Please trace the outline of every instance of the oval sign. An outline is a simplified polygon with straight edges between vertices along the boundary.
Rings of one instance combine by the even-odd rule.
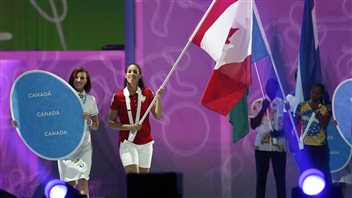
[[[339,84],[335,90],[333,97],[332,104],[332,110],[334,119],[337,120],[338,126],[337,124],[337,128],[342,137],[351,148],[352,146],[352,78],[350,78],[343,81]]]
[[[331,120],[327,128],[327,133],[328,135],[327,139],[329,147],[330,153],[330,158],[329,163],[331,172],[334,173],[343,169],[350,161],[352,153],[352,149],[343,139],[337,129],[332,120]]]
[[[85,128],[84,118],[82,118],[83,110],[81,101],[73,88],[66,82],[59,77],[49,72],[40,70],[33,70],[24,73],[16,79],[11,89],[10,104],[12,119],[17,121],[18,125],[16,129],[20,137],[28,148],[37,155],[45,159],[52,160],[64,159],[68,157],[78,149],[83,139]]]

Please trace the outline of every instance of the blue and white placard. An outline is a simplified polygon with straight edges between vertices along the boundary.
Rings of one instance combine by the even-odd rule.
[[[82,117],[83,111],[82,104],[80,99],[73,88],[69,84],[59,77],[49,72],[40,70],[33,70],[24,73],[16,79],[12,87],[10,99],[10,104],[12,119],[18,123],[17,130],[18,134],[29,149],[37,155],[45,159],[52,160],[64,159],[68,157],[76,151],[80,145],[83,139],[85,128],[85,123]]]
[[[352,153],[352,149],[343,139],[337,129],[332,120],[330,120],[330,122],[327,128],[327,135],[328,135],[327,139],[329,147],[330,153],[330,159],[329,163],[330,167],[330,171],[333,173],[337,172],[341,170],[350,162]]]
[[[333,97],[332,104],[333,117],[337,122],[337,128],[340,133],[342,137],[346,142],[350,146],[352,147],[352,78],[350,78],[343,81],[339,84],[335,90]]]

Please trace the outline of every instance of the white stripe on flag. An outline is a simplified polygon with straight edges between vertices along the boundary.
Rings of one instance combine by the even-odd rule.
[[[219,61],[223,53],[223,49],[230,29],[232,25],[235,15],[237,6],[237,2],[235,3],[234,3],[225,10],[205,33],[201,43],[201,48],[208,52],[211,57],[216,61]]]

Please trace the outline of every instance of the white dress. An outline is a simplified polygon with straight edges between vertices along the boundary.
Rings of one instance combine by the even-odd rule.
[[[91,137],[88,125],[87,128],[84,134],[84,138],[82,143],[81,145],[75,153],[71,156],[70,155],[70,159],[64,160],[58,160],[58,166],[60,177],[60,179],[66,182],[73,181],[84,178],[84,179],[89,180],[89,176],[91,168],[92,160],[92,152]],[[91,116],[95,116],[99,113],[96,102],[95,97],[87,94],[85,94],[86,98],[84,99],[83,100],[83,110],[84,112],[88,112]],[[72,163],[70,164],[66,162],[69,161],[75,161],[79,159],[81,159],[86,165],[86,169],[83,171],[80,170],[72,167]]]

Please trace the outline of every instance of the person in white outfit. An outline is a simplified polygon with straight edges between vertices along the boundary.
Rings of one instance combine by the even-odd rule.
[[[92,85],[88,71],[81,67],[76,67],[72,72],[69,79],[69,83],[76,91],[80,97],[82,101],[83,107],[83,119],[85,119],[87,125],[86,130],[84,133],[84,138],[82,143],[75,153],[68,158],[70,159],[58,160],[58,166],[60,177],[60,179],[66,182],[75,188],[78,186],[81,194],[89,197],[89,192],[88,183],[92,162],[92,146],[90,133],[90,129],[97,130],[99,126],[98,113],[99,113],[96,102],[95,97],[87,94],[90,90]]]

